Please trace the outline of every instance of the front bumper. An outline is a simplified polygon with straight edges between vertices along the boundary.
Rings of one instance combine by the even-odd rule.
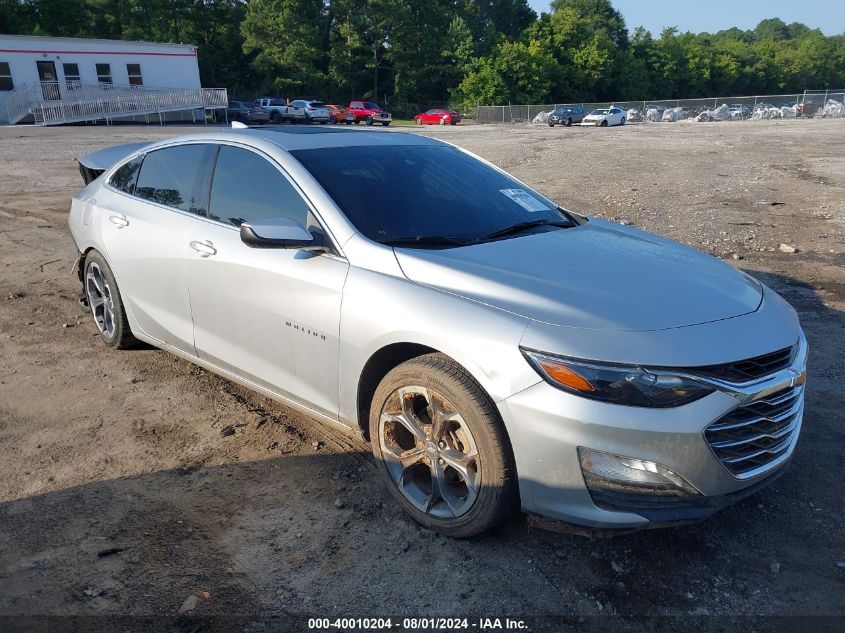
[[[805,374],[807,351],[806,339],[801,335],[799,347],[791,366],[765,378],[740,387],[724,384],[715,393],[682,407],[663,409],[628,407],[594,401],[564,392],[543,381],[498,403],[510,437],[516,461],[523,510],[529,513],[596,528],[638,528],[699,520],[771,483],[784,471],[792,456],[800,431],[804,405],[803,378]],[[766,398],[790,388],[799,390],[793,429],[788,447],[777,459],[748,476],[740,477],[733,475],[718,457],[705,437],[705,428],[740,406]],[[701,495],[681,495],[669,503],[612,485],[604,491],[588,488],[579,458],[579,447],[656,463],[674,472],[699,491]]]

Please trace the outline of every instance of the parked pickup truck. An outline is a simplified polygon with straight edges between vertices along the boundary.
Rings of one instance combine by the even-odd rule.
[[[348,109],[352,111],[354,118],[354,122],[357,124],[363,121],[368,125],[372,125],[375,123],[380,123],[384,126],[389,126],[392,119],[391,114],[385,111],[377,104],[373,102],[353,101],[349,104]]]
[[[292,117],[289,111],[289,107],[285,99],[279,98],[262,97],[254,100],[253,104],[260,106],[269,113],[270,121],[274,123],[280,123],[287,120],[291,120]]]

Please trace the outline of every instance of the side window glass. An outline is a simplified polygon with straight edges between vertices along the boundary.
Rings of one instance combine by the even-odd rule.
[[[272,163],[254,152],[228,146],[221,146],[211,186],[209,218],[239,227],[243,222],[257,222],[285,217],[292,219],[308,227],[309,209],[305,201],[294,187]]]
[[[204,215],[207,207],[199,182],[205,167],[215,147],[207,144],[189,144],[157,150],[147,153],[142,164],[135,189],[135,195],[147,200],[193,213]]]
[[[118,168],[113,174],[110,181],[110,185],[118,190],[131,195],[134,194],[139,171],[143,160],[143,156],[139,156]]]

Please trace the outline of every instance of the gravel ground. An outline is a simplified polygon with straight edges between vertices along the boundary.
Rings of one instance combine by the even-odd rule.
[[[465,126],[421,131],[458,144],[503,167],[571,209],[633,224],[710,252],[770,284],[797,307],[812,349],[804,430],[791,470],[772,487],[701,524],[600,539],[543,532],[517,517],[490,535],[460,542],[436,536],[406,519],[380,484],[365,445],[156,349],[113,352],[105,348],[76,304],[79,287],[69,271],[76,254],[65,222],[71,192],[81,185],[73,158],[102,146],[177,134],[181,129],[149,127],[0,128],[0,548],[0,615],[175,615],[191,595],[195,615],[242,615],[246,620],[289,615],[607,615],[812,615],[845,617],[844,378],[845,326],[845,119],[731,123],[630,125],[619,129],[548,128],[544,126]],[[708,618],[689,618],[687,628],[705,628]]]

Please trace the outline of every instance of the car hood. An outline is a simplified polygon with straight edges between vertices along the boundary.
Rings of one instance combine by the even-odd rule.
[[[606,118],[610,115],[608,114],[590,114],[585,117],[585,119],[601,119]]]
[[[762,286],[749,276],[710,256],[672,241],[631,228],[593,219],[580,227],[533,234],[466,247],[436,250],[396,248],[395,253],[402,271],[410,280],[502,309],[533,320],[561,326],[601,330],[646,331],[674,328],[731,318],[756,311],[762,301]]]

